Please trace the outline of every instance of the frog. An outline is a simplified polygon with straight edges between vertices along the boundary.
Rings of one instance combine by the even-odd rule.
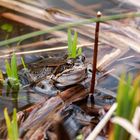
[[[53,73],[55,73],[55,72],[58,68],[59,67],[65,64],[66,63],[65,59],[57,58],[44,58],[42,59],[32,63],[28,63],[26,64],[27,68],[26,69],[21,66],[17,67],[20,69],[19,76],[20,74],[20,79],[25,83],[23,84],[29,83],[27,84],[37,83],[47,78]]]
[[[68,58],[69,59],[62,58],[64,59],[53,58],[49,58],[41,60],[38,61],[27,65],[28,69],[28,72],[26,72],[27,78],[29,81],[30,85],[39,93],[47,94],[49,96],[53,96],[53,94],[56,95],[59,89],[61,89],[60,90],[72,85],[79,83],[87,77],[87,68],[85,64],[85,58],[83,57],[77,57],[76,59]],[[54,92],[51,92],[52,88]],[[23,72],[22,73],[23,75]]]

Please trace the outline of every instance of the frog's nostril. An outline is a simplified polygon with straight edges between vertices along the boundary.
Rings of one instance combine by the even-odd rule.
[[[45,89],[45,86],[43,85],[40,86],[42,87],[40,88]]]

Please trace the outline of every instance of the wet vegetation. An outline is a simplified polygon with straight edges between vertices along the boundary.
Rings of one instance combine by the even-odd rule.
[[[18,76],[17,61],[16,56],[14,53],[11,59],[11,61],[9,64],[8,60],[5,60],[5,66],[6,70],[7,78],[5,81],[5,83],[7,87],[7,89],[11,89],[10,88],[14,90],[17,90],[18,91],[20,84],[19,77]]]
[[[133,82],[133,86],[132,83],[132,77],[130,75],[127,77],[124,75],[122,75],[121,80],[119,84],[118,90],[117,101],[118,105],[117,106],[115,117],[119,117],[124,119],[132,123],[133,119],[134,119],[134,115],[136,111],[136,108],[139,106],[140,102],[140,97],[139,95],[140,91],[139,86],[140,88],[140,79],[139,75]],[[130,138],[131,136],[129,132],[123,128],[123,126],[119,124],[115,124],[111,135],[113,136],[110,139],[118,140],[116,139],[125,140],[131,139]]]
[[[18,129],[17,116],[16,109],[13,110],[13,114],[12,121],[10,121],[10,117],[9,116],[6,108],[5,107],[4,113],[7,127],[8,135],[8,139],[11,140],[18,140],[19,136],[18,135]]]
[[[100,8],[102,2],[96,5],[85,5],[89,8],[85,9],[83,5],[78,4],[76,0],[71,0],[71,4],[67,1],[62,4],[67,3],[76,10],[70,11],[57,8],[49,8],[45,9],[36,1],[19,1],[1,0],[0,5],[0,35],[3,34],[0,38],[0,48],[1,46],[0,58],[0,139],[17,140],[23,139],[36,140],[89,140],[135,140],[140,138],[139,124],[140,98],[140,79],[139,72],[140,68],[139,29],[139,21],[140,13],[126,7],[122,7],[118,4],[116,15],[103,15],[99,12],[93,12],[93,7]],[[137,7],[133,1],[133,6]],[[91,11],[95,17],[92,16]]]
[[[77,48],[77,39],[78,37],[77,32],[74,33],[74,37],[72,41],[72,36],[70,28],[68,31],[68,58],[74,58],[74,59],[82,54],[82,48]]]

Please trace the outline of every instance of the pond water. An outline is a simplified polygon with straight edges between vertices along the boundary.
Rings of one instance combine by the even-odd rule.
[[[130,7],[133,8],[133,5],[128,3],[125,1],[121,1],[121,2],[117,0],[86,0],[70,0],[72,1],[66,0],[58,0],[60,1],[54,0],[38,0],[41,2],[41,6],[46,9],[46,8],[50,8],[55,7],[64,10],[68,10],[76,14],[81,15],[88,18],[91,17],[95,16],[95,12],[100,11],[105,15],[111,15],[117,13],[121,13],[122,11],[127,9],[130,10]]]
[[[114,0],[71,0],[64,0],[66,1],[60,0],[38,0],[39,4],[35,7],[43,7],[44,9],[55,8],[63,10],[66,10],[75,15],[77,15],[85,18],[94,17],[96,16],[96,12],[99,10],[100,11],[105,15],[111,15],[116,13],[120,13],[124,11],[127,12],[133,9],[136,10],[132,5],[130,10],[130,5],[122,4],[121,3]],[[139,65],[140,61],[136,62],[134,61],[139,58],[138,53],[132,52],[134,51],[130,49],[122,58],[128,56],[132,56],[134,53],[134,57],[126,59],[123,62],[123,59],[119,61],[112,63],[106,70],[112,69],[116,69],[115,75],[110,75],[100,79],[99,82],[99,87],[105,88],[115,93],[117,88],[118,82],[118,78],[121,74],[119,70],[120,67],[125,68],[129,71],[134,75],[139,71]],[[16,102],[12,97],[2,96],[0,98],[0,119],[3,119],[3,110],[6,106],[11,112],[14,107],[15,107],[19,109],[22,109],[28,105],[35,103],[41,100],[44,96],[37,94],[34,92],[27,89],[25,90],[21,89],[21,90],[18,97]],[[8,38],[10,38],[37,30],[28,26],[26,26],[22,24],[17,23],[14,21],[10,21],[4,18],[0,18],[0,26],[6,23],[9,23],[13,25],[14,29],[14,31],[8,35]],[[38,53],[34,54],[22,55],[25,59],[26,62],[30,62],[35,61],[42,58],[42,56],[47,56],[52,55],[52,56],[56,55],[61,56],[62,53],[64,53],[63,51],[59,51],[59,53],[57,52],[52,53],[48,55],[49,54],[43,53]],[[50,35],[45,35],[21,42],[19,43],[23,45],[25,45],[24,44],[36,42],[36,40],[41,41],[45,39],[46,40],[52,38],[52,37],[51,33]],[[109,45],[107,49],[107,47],[99,50],[99,57],[102,58],[105,54],[105,53],[109,54],[109,53],[114,51],[116,49],[113,49]],[[9,54],[8,50],[10,50],[10,47],[15,46],[17,45],[15,44],[10,45],[12,46],[6,46],[1,48],[0,56],[1,55],[5,54]],[[91,49],[89,48],[83,48],[84,52],[87,58],[91,61],[92,53]],[[6,39],[6,35],[8,34],[1,30],[0,31],[0,41]],[[4,60],[6,59],[1,57],[0,62],[0,68],[4,71],[5,71]],[[29,48],[27,47],[23,49],[17,48],[13,48],[16,50],[25,51],[37,49],[36,50],[39,48]],[[57,43],[52,46],[54,46],[58,45],[59,46],[68,44],[66,42],[62,42],[57,44]],[[42,49],[46,47],[46,45],[40,45],[40,49]],[[132,62],[129,65],[128,60]],[[19,56],[18,60],[19,64],[20,58]],[[29,3],[25,0],[24,2],[25,3]],[[137,68],[134,67],[137,66]]]

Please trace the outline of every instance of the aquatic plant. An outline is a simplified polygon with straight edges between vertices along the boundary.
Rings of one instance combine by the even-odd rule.
[[[0,71],[0,83],[3,84],[4,80],[3,74],[1,70]]]
[[[5,40],[7,40],[8,39],[10,34],[13,30],[13,25],[9,23],[6,23],[2,24],[0,28],[2,29],[0,30],[2,30],[6,33]]]
[[[21,62],[23,66],[24,69],[27,69],[25,62],[22,56],[21,58]]]
[[[75,139],[78,140],[83,140],[84,138],[85,137],[81,134],[77,135]]]
[[[1,29],[6,32],[9,33],[11,33],[13,30],[13,25],[8,23],[3,23],[5,24],[1,25]]]
[[[70,29],[68,29],[68,58],[75,58],[80,55],[81,55],[82,51],[82,48],[77,48],[77,41],[78,35],[76,31],[74,32],[74,36],[72,40],[72,34]]]
[[[14,54],[13,53],[11,60],[11,64],[7,61],[9,60],[5,60],[6,73],[8,78],[9,83],[10,85],[9,86],[13,88],[18,88],[20,84],[18,76],[17,63],[16,55]]]
[[[8,114],[7,108],[4,109],[4,114],[6,122],[7,129],[8,135],[8,139],[11,140],[18,140],[18,129],[17,116],[16,109],[13,110],[13,114],[12,119],[10,122],[10,118]]]
[[[132,81],[132,78],[130,76],[126,77],[125,75],[122,75],[121,80],[118,87],[117,104],[116,116],[125,119],[130,122],[132,122],[136,108],[140,103],[140,76],[139,76],[134,80],[133,85],[131,85]],[[130,134],[123,128],[117,124],[115,124],[114,127],[113,132],[112,132],[110,140],[128,140],[130,138]]]
[[[100,22],[96,22],[95,33],[95,39],[94,43],[93,56],[92,71],[92,76],[90,86],[90,91],[87,98],[87,106],[90,107],[93,105],[94,105],[94,94],[95,84],[96,78],[97,64],[98,51],[98,47],[99,33]],[[96,16],[98,17],[96,18],[101,18],[102,13],[99,11],[98,11]]]
[[[0,69],[0,95],[2,95],[2,89],[4,81],[4,79],[2,71]]]

